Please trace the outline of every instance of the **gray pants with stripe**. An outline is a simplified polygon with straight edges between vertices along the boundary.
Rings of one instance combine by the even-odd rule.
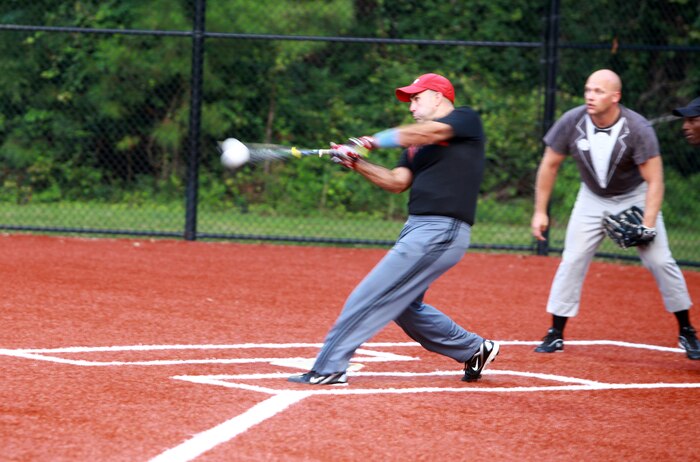
[[[386,326],[390,321],[394,321],[414,340],[430,351],[450,357],[459,362],[465,362],[477,351],[484,339],[463,329],[442,312],[423,302],[424,294],[432,282],[460,261],[469,246],[471,229],[469,225],[453,218],[438,216],[418,216],[410,215],[395,245],[354,290],[347,300],[341,313],[328,335],[312,369],[320,374],[326,374],[345,371],[355,350]]]
[[[643,182],[637,189],[629,193],[611,198],[604,198],[593,193],[582,183],[567,227],[564,251],[551,288],[546,312],[563,317],[572,317],[578,314],[583,283],[593,257],[606,235],[602,226],[602,218],[606,212],[615,214],[634,205],[643,209],[648,185]],[[650,245],[636,248],[642,262],[655,278],[667,311],[674,312],[689,309],[692,304],[683,274],[672,256],[662,215],[659,213],[656,224],[657,237]]]

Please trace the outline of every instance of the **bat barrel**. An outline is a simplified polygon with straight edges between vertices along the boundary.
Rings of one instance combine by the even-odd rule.
[[[300,158],[303,156],[320,156],[333,154],[335,151],[331,149],[300,149],[293,147],[279,145],[255,143],[249,143],[245,145],[249,149],[250,162],[254,163],[271,160],[283,160],[291,158],[289,157]]]

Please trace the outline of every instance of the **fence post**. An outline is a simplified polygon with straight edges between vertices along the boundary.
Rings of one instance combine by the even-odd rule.
[[[185,240],[196,240],[197,234],[197,217],[200,146],[202,93],[203,81],[203,62],[206,0],[195,0],[194,9],[191,75],[191,95],[189,125],[189,149],[187,166],[185,227],[184,236]]]
[[[557,88],[556,79],[557,75],[558,53],[559,18],[560,0],[551,0],[549,13],[547,17],[545,32],[545,40],[544,44],[545,52],[544,64],[545,68],[545,94],[543,124],[543,130],[542,134],[544,135],[554,122],[554,117],[556,105],[556,94]],[[537,254],[547,256],[549,248],[549,227],[542,235],[547,239],[543,241],[537,241]],[[550,206],[548,203],[547,210],[548,216],[550,212]]]

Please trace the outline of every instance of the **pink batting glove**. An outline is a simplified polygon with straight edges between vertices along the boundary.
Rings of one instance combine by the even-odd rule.
[[[354,147],[347,145],[339,145],[335,143],[330,143],[331,148],[333,152],[331,155],[331,160],[334,162],[339,163],[347,168],[355,170],[355,164],[361,157],[360,153],[357,152]]]
[[[377,143],[374,137],[370,136],[362,136],[358,138],[352,137],[354,138],[349,138],[349,141],[360,147],[365,149],[370,150],[377,148]]]

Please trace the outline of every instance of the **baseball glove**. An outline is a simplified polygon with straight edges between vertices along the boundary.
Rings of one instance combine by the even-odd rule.
[[[653,241],[656,236],[656,232],[655,228],[650,228],[643,225],[643,212],[639,207],[633,206],[615,215],[611,214],[604,216],[603,221],[603,226],[606,233],[617,245],[623,249],[636,246],[643,246]]]

